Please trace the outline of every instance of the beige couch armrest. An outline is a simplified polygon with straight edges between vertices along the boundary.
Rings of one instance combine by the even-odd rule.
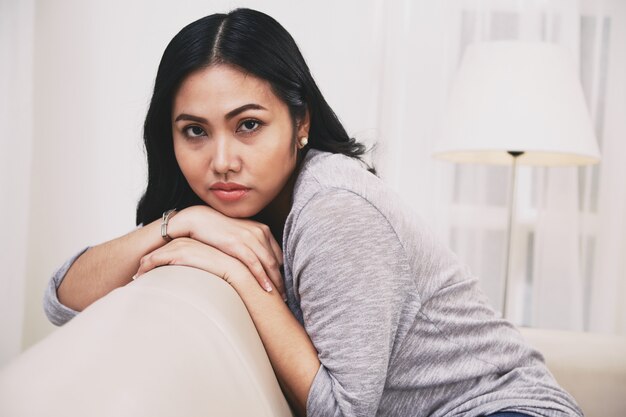
[[[577,401],[587,417],[626,417],[626,337],[620,336],[589,333],[527,328],[519,329],[530,344],[540,351],[544,356],[549,369],[561,386],[571,394]]]
[[[124,287],[115,290],[90,306],[69,322],[19,356],[0,371],[0,416],[124,417],[207,416],[292,416],[258,335],[243,303],[233,289],[220,278],[197,269],[179,266],[168,266],[155,269]]]

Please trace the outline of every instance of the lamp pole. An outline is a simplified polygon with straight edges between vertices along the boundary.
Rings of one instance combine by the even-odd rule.
[[[507,318],[507,308],[508,288],[510,273],[510,259],[513,237],[512,233],[513,211],[515,204],[516,175],[517,167],[517,158],[525,153],[522,151],[507,151],[507,153],[511,155],[513,159],[509,186],[508,219],[507,234],[508,238],[506,256],[504,287],[502,309],[503,318]]]

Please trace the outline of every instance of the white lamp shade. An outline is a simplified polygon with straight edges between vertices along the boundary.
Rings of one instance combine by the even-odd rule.
[[[514,41],[479,42],[468,46],[450,93],[446,111],[442,140],[434,152],[434,156],[458,162],[510,164],[512,159],[508,151],[525,152],[516,161],[521,164],[542,165],[582,165],[599,162],[600,154],[573,60],[565,48],[551,43],[533,43]]]

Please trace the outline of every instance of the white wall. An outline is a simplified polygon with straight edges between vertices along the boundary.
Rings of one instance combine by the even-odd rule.
[[[141,129],[160,57],[167,43],[182,27],[196,19],[215,12],[226,12],[235,7],[252,7],[266,12],[276,18],[296,39],[321,89],[350,132],[362,138],[373,138],[377,133],[370,130],[376,125],[379,63],[381,50],[379,0],[331,2],[300,2],[272,0],[251,2],[214,1],[201,0],[182,2],[150,1],[128,1],[87,2],[80,0],[36,1],[34,56],[34,120],[32,185],[30,199],[26,301],[23,343],[26,348],[54,330],[42,311],[42,298],[45,287],[53,271],[80,248],[120,236],[134,228],[135,207],[145,184],[145,164],[141,139]]]
[[[24,292],[24,280],[26,265],[30,172],[32,137],[32,98],[33,30],[34,0],[0,0],[0,234],[0,264],[2,268],[0,275],[0,366],[10,358],[20,352],[22,332]]]

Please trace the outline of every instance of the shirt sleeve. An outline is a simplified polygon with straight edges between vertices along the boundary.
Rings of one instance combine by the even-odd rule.
[[[86,247],[70,258],[55,272],[49,281],[48,285],[44,294],[43,303],[44,310],[47,317],[50,322],[57,326],[61,326],[76,316],[79,312],[72,309],[60,303],[58,299],[57,290],[71,266],[89,247]]]
[[[314,379],[307,400],[307,416],[374,416],[379,406],[394,345],[400,342],[396,338],[403,302],[410,291],[415,291],[406,254],[395,232],[385,217],[371,203],[353,192],[333,188],[330,192],[314,197],[302,210],[294,228],[293,272],[296,295],[300,302],[305,328],[318,352],[321,365]]]

